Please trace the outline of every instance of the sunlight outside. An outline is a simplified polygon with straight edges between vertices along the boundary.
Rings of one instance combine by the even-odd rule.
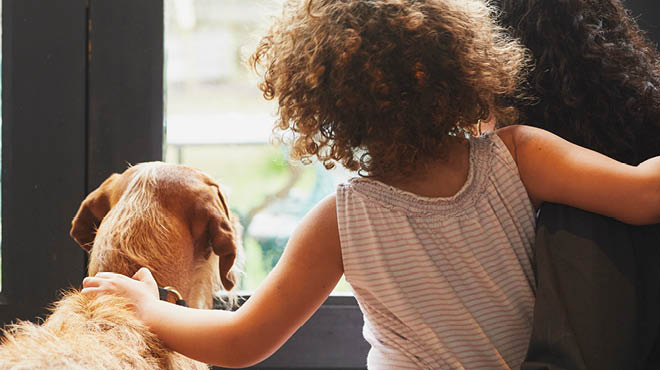
[[[291,233],[306,212],[350,176],[348,172],[338,169],[329,172],[318,163],[307,166],[289,163],[286,148],[269,143],[276,112],[276,104],[265,100],[258,89],[256,76],[247,66],[246,60],[255,48],[263,26],[269,24],[269,15],[278,14],[283,0],[166,0],[165,4],[166,146],[165,161],[184,164],[198,168],[210,174],[223,188],[228,197],[230,208],[240,219],[243,229],[243,243],[246,254],[245,273],[240,289],[248,291],[254,290],[278,260]],[[348,285],[342,279],[335,292],[349,292]]]

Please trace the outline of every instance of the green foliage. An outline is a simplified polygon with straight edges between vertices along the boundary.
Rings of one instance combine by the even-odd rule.
[[[286,158],[287,154],[283,148],[266,144],[260,145],[188,145],[179,150],[172,146],[168,146],[166,158],[168,162],[181,163],[203,170],[216,180],[221,186],[228,198],[230,209],[240,217],[245,218],[249,211],[262,203],[267,196],[280,190],[289,179],[291,168]],[[258,239],[247,233],[244,236],[245,264],[240,289],[254,291],[278,261],[288,240],[285,236],[260,236]],[[306,166],[287,199],[274,205],[278,210],[290,216],[301,217],[321,199],[334,190],[335,184],[325,169],[315,166]],[[342,279],[335,291],[344,292],[350,291],[348,284]],[[266,209],[262,212],[272,212],[272,209]]]
[[[230,207],[240,214],[244,214],[262,202],[266,196],[279,190],[287,180],[287,165],[283,158],[283,154],[280,148],[269,145],[200,145],[196,146],[187,146],[181,150],[182,158],[178,158],[176,148],[168,147],[166,161],[185,164],[204,170],[220,184],[229,199]]]
[[[264,158],[262,162],[262,167],[260,173],[264,176],[269,176],[267,177],[276,176],[285,176],[289,169],[289,165],[286,160],[282,152],[283,151],[278,152],[273,150],[265,153]]]
[[[269,271],[276,265],[289,239],[287,238],[268,237],[270,238],[262,238],[259,240],[262,252],[262,259],[265,266]]]
[[[241,290],[254,291],[264,279],[270,269],[266,269],[262,255],[261,248],[254,238],[250,237],[246,237],[244,241],[245,261],[245,265],[244,267],[245,273],[242,277],[240,286]]]

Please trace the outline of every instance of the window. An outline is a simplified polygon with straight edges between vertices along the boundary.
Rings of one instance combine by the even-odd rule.
[[[245,273],[241,289],[249,292],[255,289],[278,260],[290,235],[305,213],[324,197],[334,191],[338,183],[347,179],[350,174],[338,168],[328,173],[319,162],[309,166],[289,163],[285,146],[276,146],[269,143],[277,107],[275,102],[265,100],[257,87],[256,76],[248,69],[246,60],[255,49],[258,38],[268,24],[268,15],[280,10],[283,0],[240,1],[196,0],[166,0],[165,5],[166,147],[164,161],[189,165],[204,170],[222,184],[233,212],[239,216],[244,230],[243,240],[246,257]],[[349,293],[348,284],[343,280],[335,290],[340,293]]]

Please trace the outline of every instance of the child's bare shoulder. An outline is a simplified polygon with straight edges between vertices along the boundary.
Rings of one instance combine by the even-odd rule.
[[[518,164],[518,154],[527,146],[543,139],[544,135],[550,134],[548,132],[535,127],[522,125],[512,125],[495,130],[495,134],[499,137],[506,146],[514,159]]]
[[[495,130],[495,134],[500,138],[505,145],[516,162],[517,162],[515,139],[516,133],[522,126],[518,125],[509,126]]]

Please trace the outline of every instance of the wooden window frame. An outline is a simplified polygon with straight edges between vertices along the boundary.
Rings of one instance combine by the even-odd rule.
[[[37,0],[3,0],[2,84],[2,291],[0,295],[0,317],[4,323],[18,319],[32,319],[45,313],[44,307],[56,298],[59,290],[79,284],[84,273],[85,256],[81,249],[68,236],[70,222],[86,192],[85,167],[86,104],[85,51],[86,8],[82,6],[82,0],[41,1]]]

